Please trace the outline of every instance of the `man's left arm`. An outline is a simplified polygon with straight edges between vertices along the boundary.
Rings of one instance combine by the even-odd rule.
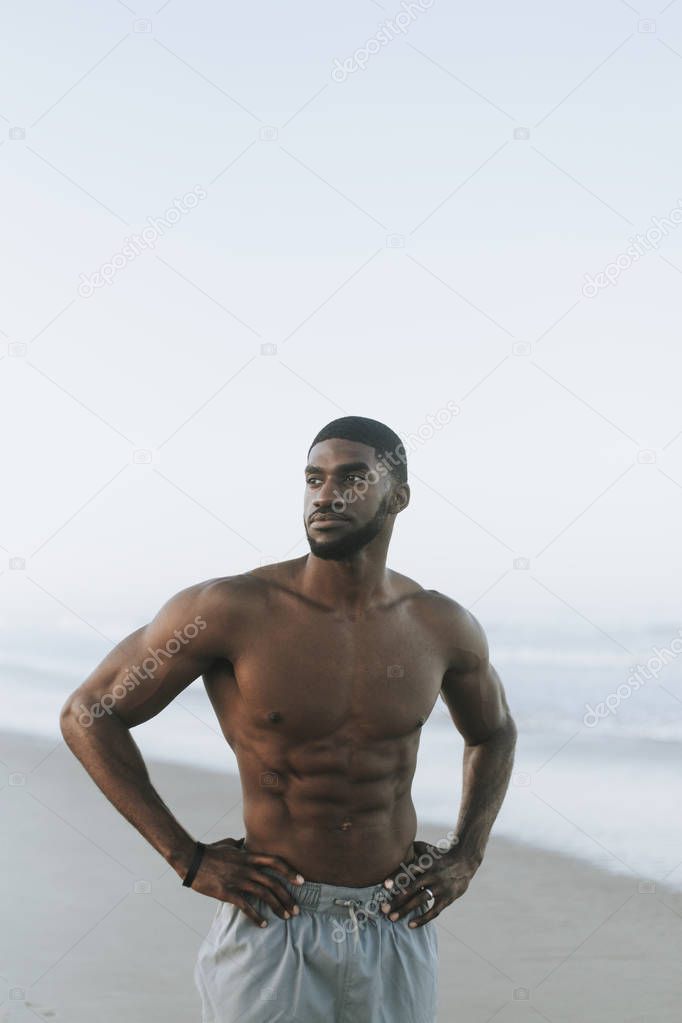
[[[451,847],[447,850],[422,842],[414,842],[416,857],[422,865],[414,865],[414,879],[390,901],[390,919],[399,919],[424,904],[424,889],[430,889],[435,902],[426,913],[410,921],[410,927],[421,926],[438,916],[440,912],[464,893],[483,858],[489,835],[506,793],[513,764],[517,732],[500,678],[489,660],[488,644],[483,629],[471,613],[456,605],[454,629],[455,639],[450,664],[443,678],[441,695],[458,730],[464,738],[463,781],[459,815]],[[393,887],[392,878],[386,887]]]

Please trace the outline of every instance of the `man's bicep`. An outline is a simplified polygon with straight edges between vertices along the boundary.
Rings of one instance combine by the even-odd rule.
[[[504,688],[497,672],[490,662],[487,639],[481,625],[470,612],[460,609],[455,626],[456,640],[451,665],[443,677],[441,696],[446,704],[455,725],[470,746],[484,741],[507,722],[510,716]]]
[[[445,674],[441,690],[441,695],[448,708],[451,718],[468,745],[474,745],[484,741],[505,724],[510,716],[503,685],[493,665],[486,661],[485,665],[473,672],[462,673],[452,669]]]
[[[125,638],[113,648],[70,698],[68,706],[80,708],[80,716],[90,714],[94,718],[114,714],[129,727],[140,724],[156,715],[208,668],[221,654],[216,638],[215,622],[211,622],[211,607],[215,604],[209,591],[210,583],[194,586],[182,591],[167,601],[151,621]]]

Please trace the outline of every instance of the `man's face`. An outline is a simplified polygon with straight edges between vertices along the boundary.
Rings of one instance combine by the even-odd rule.
[[[341,560],[351,556],[371,542],[381,531],[386,521],[393,490],[392,479],[385,466],[379,462],[373,448],[364,444],[338,439],[329,439],[316,444],[311,450],[305,472],[304,525],[312,553],[318,557],[330,560]]]

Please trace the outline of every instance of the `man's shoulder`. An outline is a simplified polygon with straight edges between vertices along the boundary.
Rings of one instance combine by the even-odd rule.
[[[407,576],[389,569],[391,584],[395,592],[400,595],[417,598],[414,603],[416,607],[423,608],[432,613],[451,620],[464,617],[469,614],[465,608],[453,599],[434,589],[429,589]]]
[[[428,606],[445,619],[451,622],[464,622],[471,617],[471,613],[461,604],[453,598],[434,589],[423,590],[427,598]]]
[[[185,608],[206,615],[221,615],[224,621],[224,616],[242,609],[253,607],[262,591],[261,584],[248,572],[227,576],[212,577],[193,584],[178,592],[167,602],[167,606],[173,605],[179,609]]]
[[[434,589],[421,588],[413,607],[422,613],[440,636],[444,637],[453,649],[467,649],[481,653],[485,651],[487,643],[483,628],[470,610],[453,598]]]
[[[295,590],[294,582],[304,558],[298,558],[287,561],[270,563],[252,568],[238,574],[210,579],[197,584],[193,588],[197,599],[227,609],[238,606],[246,606],[251,610],[258,606],[267,603],[274,590]]]
[[[296,578],[306,561],[306,556],[279,562],[274,562],[252,568],[245,575],[250,581],[257,584],[286,585]]]

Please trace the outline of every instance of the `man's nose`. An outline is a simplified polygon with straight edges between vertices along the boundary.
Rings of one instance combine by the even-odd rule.
[[[313,500],[313,504],[317,509],[328,508],[334,505],[334,510],[341,511],[341,505],[345,503],[341,493],[331,479],[327,479],[317,491]]]

